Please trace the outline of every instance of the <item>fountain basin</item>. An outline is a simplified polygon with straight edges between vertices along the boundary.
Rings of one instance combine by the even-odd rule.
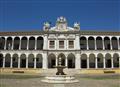
[[[42,82],[51,83],[74,83],[79,81],[74,78],[76,77],[65,75],[58,75],[54,76],[47,76],[43,78],[45,79],[41,80]]]

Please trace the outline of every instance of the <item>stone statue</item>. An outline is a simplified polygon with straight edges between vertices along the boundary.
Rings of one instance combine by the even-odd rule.
[[[49,22],[45,22],[43,28],[46,32],[47,31],[50,29],[50,23]]]
[[[76,30],[80,30],[80,23],[75,22],[74,25],[74,29]]]

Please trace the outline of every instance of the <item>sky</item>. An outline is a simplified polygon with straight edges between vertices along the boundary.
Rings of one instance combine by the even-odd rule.
[[[80,28],[81,30],[96,31],[120,31],[120,0],[0,0],[0,32],[19,31],[39,31],[43,29],[43,23],[47,21],[51,23],[51,26],[55,26],[56,21],[57,17],[62,16],[66,17],[68,24],[68,26],[73,27],[74,22],[80,22]]]

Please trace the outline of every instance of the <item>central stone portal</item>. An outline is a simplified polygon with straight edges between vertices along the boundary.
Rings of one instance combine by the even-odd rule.
[[[63,71],[64,68],[66,68],[66,66],[63,66],[62,63],[62,58],[60,56],[58,59],[58,66],[53,66],[58,69],[57,70],[57,71],[56,75],[66,75]]]

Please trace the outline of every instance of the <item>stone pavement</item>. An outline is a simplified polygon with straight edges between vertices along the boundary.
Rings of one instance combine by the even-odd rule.
[[[6,78],[0,79],[0,83],[1,85],[0,87],[56,87],[54,86],[61,87],[120,87],[120,79],[101,79],[97,80],[99,79],[95,80],[97,79],[86,78],[82,78],[78,76],[77,75],[77,79],[80,81],[77,83],[75,83],[71,84],[73,83],[67,84],[61,84],[61,86],[59,85],[45,83],[41,82],[41,79],[43,79],[43,77],[39,78],[35,78],[23,79],[4,79]],[[91,76],[92,78],[91,74],[89,77]],[[82,77],[84,77],[83,75]]]

